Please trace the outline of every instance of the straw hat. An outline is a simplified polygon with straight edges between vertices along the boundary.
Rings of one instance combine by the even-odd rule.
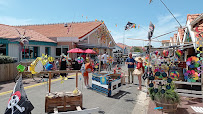
[[[137,57],[136,56],[135,61],[139,62],[143,62],[143,59],[141,57]]]

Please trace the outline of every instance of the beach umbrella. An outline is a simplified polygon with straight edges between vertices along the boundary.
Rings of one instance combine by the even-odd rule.
[[[66,52],[71,53],[84,53],[84,50],[77,48],[73,48],[75,49],[72,49]]]
[[[95,54],[97,53],[95,51],[91,49],[88,49],[84,51],[84,53]]]

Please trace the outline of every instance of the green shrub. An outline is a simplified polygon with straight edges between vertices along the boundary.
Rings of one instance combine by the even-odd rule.
[[[163,103],[172,104],[176,103],[180,103],[180,97],[176,91],[175,93],[175,84],[173,83],[171,83],[171,89],[167,90],[169,89],[165,89],[165,93],[163,94],[159,91],[161,91],[161,87],[159,85],[158,90],[158,92],[156,93],[154,92],[154,88],[149,88],[149,94],[152,100],[157,101]]]
[[[0,56],[0,64],[5,64],[12,63],[16,62],[14,59],[8,56]]]

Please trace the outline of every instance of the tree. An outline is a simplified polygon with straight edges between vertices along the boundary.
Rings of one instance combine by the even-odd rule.
[[[141,49],[137,47],[132,47],[130,51],[133,52],[142,52],[142,49]]]

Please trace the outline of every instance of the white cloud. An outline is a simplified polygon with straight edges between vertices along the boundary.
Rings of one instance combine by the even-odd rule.
[[[21,25],[32,24],[32,20],[30,19],[20,19],[12,17],[2,16],[0,18],[0,24],[14,25]]]
[[[167,15],[165,16],[161,16],[157,17],[157,22],[152,23],[155,25],[155,30],[153,36],[154,37],[161,35],[165,33],[170,32],[178,29],[174,27],[178,27],[179,25],[171,15]],[[134,29],[130,29],[130,30],[125,32],[125,44],[132,46],[143,46],[147,45],[148,42],[144,42],[140,40],[131,40],[126,38],[144,39],[147,39],[148,30],[148,26],[142,26],[143,28],[140,27],[138,30],[138,28]],[[120,42],[123,43],[123,39],[124,33],[122,31],[124,30],[120,30],[121,32],[118,31],[118,29],[116,33],[115,31],[117,30],[110,30],[112,31],[111,33],[113,37],[116,42]],[[173,34],[178,32],[175,32],[174,33],[155,39],[160,41],[163,40],[170,40],[170,36],[171,38],[173,35]],[[186,19],[181,17],[181,15],[179,14],[175,14],[175,17],[178,18],[178,19],[182,25],[183,27]],[[154,47],[158,47],[161,46],[161,42],[152,42],[152,44]],[[146,30],[142,29],[145,28]]]

